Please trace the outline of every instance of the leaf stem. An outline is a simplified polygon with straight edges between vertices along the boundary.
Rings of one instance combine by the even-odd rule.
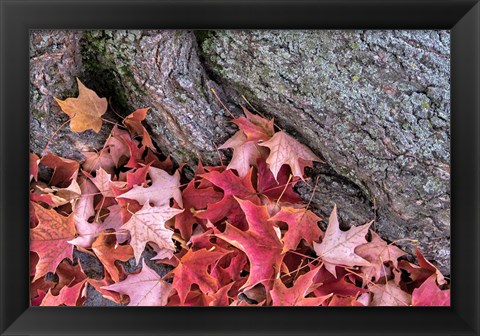
[[[286,191],[287,188],[292,178],[292,174],[290,174],[286,184],[285,185],[285,186],[282,192],[277,200],[276,204],[277,208],[282,197]]]
[[[43,157],[44,156],[47,149],[53,139],[63,127],[75,117],[75,115],[71,118],[70,118],[66,121],[58,128],[55,131],[52,135],[47,142],[45,147],[42,152],[41,156]]]
[[[234,114],[226,107],[217,94],[215,89],[212,86],[211,91],[222,106],[225,110],[229,114],[232,119],[234,119],[236,118]]]

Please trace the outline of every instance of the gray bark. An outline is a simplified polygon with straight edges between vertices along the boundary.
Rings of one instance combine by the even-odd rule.
[[[147,31],[57,32],[45,31],[32,34],[31,71],[32,150],[39,153],[45,145],[45,134],[50,134],[66,120],[51,97],[75,96],[74,77],[78,76],[88,86],[112,100],[112,105],[118,114],[125,115],[140,107],[151,106],[147,122],[156,143],[165,154],[170,153],[175,159],[194,165],[199,157],[206,163],[219,163],[214,144],[220,145],[236,130],[210,90],[213,86],[233,113],[238,113],[242,94],[266,116],[273,116],[280,127],[299,139],[325,160],[326,164],[316,164],[310,176],[319,176],[319,184],[312,202],[313,210],[327,218],[335,202],[344,225],[361,224],[374,218],[376,228],[383,237],[392,241],[404,238],[416,239],[428,259],[433,259],[447,275],[450,267],[450,191],[449,187],[450,129],[449,33],[445,31],[201,31]],[[74,158],[82,147],[101,147],[111,126],[105,124],[100,134],[73,134],[65,127],[48,147],[59,154]],[[299,191],[308,201],[312,187],[300,187]],[[107,116],[113,121],[120,119],[113,113]]]

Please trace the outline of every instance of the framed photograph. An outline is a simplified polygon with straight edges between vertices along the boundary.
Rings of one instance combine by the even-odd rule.
[[[294,1],[185,1],[1,1],[1,197],[0,328],[2,335],[47,334],[292,334],[478,334],[479,201],[480,5],[477,1],[362,2]]]

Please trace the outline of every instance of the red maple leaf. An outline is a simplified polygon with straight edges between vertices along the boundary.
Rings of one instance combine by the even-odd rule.
[[[423,282],[423,283],[420,287],[413,290],[412,297],[412,306],[450,306],[450,289],[445,290],[441,290],[438,286],[436,282],[436,276],[437,275],[433,274]]]
[[[328,306],[365,306],[354,297],[352,296],[343,297],[345,296],[334,295],[328,304]]]
[[[64,188],[68,187],[72,182],[76,179],[80,165],[77,161],[60,157],[50,152],[41,158],[40,164],[46,166],[50,168],[54,171],[49,183],[50,186],[56,186]]]
[[[151,108],[144,108],[142,109],[138,109],[126,117],[123,121],[123,123],[134,137],[138,136],[142,137],[142,145],[151,149],[155,151],[155,148],[150,137],[150,136],[145,128],[141,123],[141,121],[145,120],[147,112]]]
[[[342,267],[336,267],[336,277],[325,268],[323,266],[318,272],[313,280],[314,283],[319,283],[320,285],[314,291],[317,296],[321,296],[331,294],[342,296],[355,296],[359,294],[368,292],[367,290],[356,286],[354,282],[357,277],[353,276]]]
[[[279,231],[275,229],[272,222],[267,220],[270,218],[266,206],[258,206],[251,202],[246,200],[236,199],[245,215],[248,225],[248,231],[243,231],[227,223],[224,233],[215,228],[215,235],[241,250],[247,255],[250,263],[250,274],[247,282],[241,288],[248,289],[260,283],[262,283],[266,288],[270,288],[273,281],[279,273],[282,260],[282,250],[283,246],[279,238]]]
[[[252,141],[267,140],[271,138],[274,134],[274,120],[272,119],[268,120],[260,116],[253,114],[249,111],[243,106],[242,107],[243,111],[246,117],[241,116],[232,120],[239,128],[245,135],[248,141]]]
[[[184,303],[193,284],[197,284],[203,293],[210,294],[215,293],[219,287],[218,280],[211,276],[208,272],[208,266],[209,266],[219,260],[225,253],[224,251],[210,251],[203,249],[196,251],[190,249],[179,261],[178,265],[171,272],[173,275],[173,286],[176,290],[180,299],[180,303]]]
[[[313,247],[313,242],[318,241],[323,236],[323,232],[320,229],[317,223],[322,219],[311,211],[305,208],[282,207],[280,211],[274,216],[269,219],[272,221],[282,221],[288,224],[288,229],[285,233],[283,240],[284,244],[283,248],[283,252],[290,250],[295,250],[302,239],[306,241],[308,245]]]
[[[172,295],[168,302],[168,306],[196,306],[194,307],[203,306],[209,306],[214,298],[208,295],[197,289],[198,290],[193,290],[188,293],[184,301],[181,301],[179,295],[177,294]]]
[[[213,187],[197,188],[195,186],[196,180],[192,180],[182,192],[183,206],[184,204],[185,211],[175,217],[175,228],[179,230],[182,237],[187,241],[191,238],[193,224],[198,223],[199,220],[195,218],[193,212],[198,212],[199,210],[206,209],[209,204],[213,204],[221,200],[222,196],[222,193],[214,190]]]
[[[85,279],[80,282],[70,287],[66,286],[62,288],[57,296],[52,295],[51,290],[46,294],[42,301],[41,306],[57,306],[61,305],[72,306],[82,305],[77,301],[82,297],[86,298],[86,289],[85,285],[87,280]]]
[[[298,277],[295,281],[292,287],[287,288],[280,278],[276,279],[274,283],[273,288],[270,292],[272,299],[272,306],[319,306],[326,300],[331,297],[331,294],[318,297],[306,297],[319,285],[312,282],[319,269],[318,267],[315,267],[308,272]]]
[[[36,181],[38,180],[38,166],[40,161],[39,157],[35,154],[34,153],[30,153],[29,159],[30,181],[33,179]]]
[[[145,165],[145,166],[127,171],[126,176],[126,180],[127,184],[126,184],[124,192],[126,192],[130,190],[135,186],[142,186],[146,185],[147,181],[146,180],[148,172],[150,168],[150,164]]]
[[[268,169],[267,163],[263,160],[259,159],[257,162],[258,171],[257,178],[257,189],[258,193],[263,195],[272,201],[277,201],[281,196],[281,201],[295,204],[300,203],[303,201],[299,194],[294,191],[293,188],[300,179],[296,177],[290,178],[290,168],[285,165],[280,169],[276,179],[270,169]]]
[[[70,287],[82,281],[87,278],[84,272],[79,263],[73,265],[67,260],[69,259],[64,259],[59,265],[54,273],[58,276],[58,281],[55,286],[51,289],[51,293],[56,296],[65,285]]]
[[[64,258],[72,258],[73,246],[67,242],[75,237],[75,229],[72,215],[65,217],[59,214],[54,209],[46,209],[40,205],[33,203],[35,214],[39,222],[38,226],[30,230],[30,250],[35,252],[39,255],[39,260],[36,267],[36,271],[33,282],[49,272],[55,272],[58,265]]]
[[[426,259],[418,248],[416,246],[415,250],[419,266],[425,270],[426,270],[430,271],[436,275],[436,280],[439,285],[443,285],[447,283],[447,282],[441,272],[431,263],[427,260]]]
[[[223,287],[219,288],[219,290],[211,295],[213,301],[209,302],[209,306],[229,306],[231,300],[230,299],[228,293],[232,288],[232,286],[236,283],[234,282],[230,282],[230,283],[223,286]]]
[[[213,171],[200,175],[203,179],[210,181],[211,183],[224,191],[224,195],[221,201],[213,204],[209,204],[206,210],[198,211],[195,214],[196,217],[210,220],[213,224],[226,217],[234,224],[240,223],[244,216],[243,212],[234,197],[234,196],[245,200],[250,200],[256,204],[260,203],[252,184],[251,179],[252,170],[243,178],[241,179],[230,170],[226,170],[222,172]]]

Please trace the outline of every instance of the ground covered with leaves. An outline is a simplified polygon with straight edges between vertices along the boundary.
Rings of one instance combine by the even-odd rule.
[[[266,119],[243,108],[245,116],[232,117],[239,130],[218,149],[234,151],[228,166],[203,166],[200,161],[192,178],[188,179],[185,164],[176,165],[157,151],[142,123],[149,110],[145,108],[133,112],[113,128],[103,147],[96,152],[84,152],[85,160],[80,162],[60,157],[46,150],[40,155],[30,153],[30,250],[31,304],[35,306],[84,305],[88,286],[95,288],[103,297],[116,303],[134,306],[437,306],[450,305],[450,284],[437,269],[416,250],[417,263],[408,262],[404,251],[371,231],[372,221],[341,230],[334,205],[325,232],[320,227],[321,218],[313,212],[295,190],[296,184],[307,183],[316,188],[305,175],[305,168],[320,160],[310,149]],[[79,97],[56,101],[68,116],[72,132],[101,129],[108,103],[78,81]],[[74,249],[90,255],[103,265],[103,279],[87,277],[79,262],[74,263]],[[145,249],[153,250],[155,254],[150,261],[167,266],[170,271],[162,275],[145,263]],[[140,265],[134,271],[125,266],[128,260]]]

